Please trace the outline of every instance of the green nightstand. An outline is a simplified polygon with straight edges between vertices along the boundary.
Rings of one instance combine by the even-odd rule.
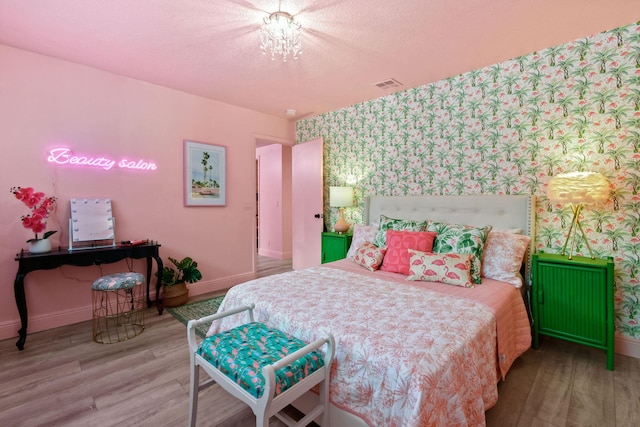
[[[614,370],[614,263],[612,258],[603,259],[575,256],[570,260],[565,255],[537,253],[533,255],[532,272],[532,291],[534,327],[533,332],[533,348],[539,348],[539,334],[546,335],[606,350],[606,366],[608,370]]]
[[[346,257],[349,248],[353,237],[352,233],[348,233],[342,234],[334,232],[322,232],[322,251],[321,262],[326,263],[342,259]]]

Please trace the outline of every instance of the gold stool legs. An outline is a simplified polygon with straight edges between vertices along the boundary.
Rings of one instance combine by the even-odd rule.
[[[92,290],[93,308],[93,341],[100,343],[116,343],[138,336],[144,329],[144,318],[145,300],[142,286],[138,285],[127,289],[103,290]]]

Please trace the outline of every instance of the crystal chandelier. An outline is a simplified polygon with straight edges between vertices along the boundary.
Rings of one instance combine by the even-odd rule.
[[[276,55],[281,55],[283,62],[287,62],[289,54],[296,60],[301,51],[301,27],[300,23],[296,22],[291,14],[281,11],[279,6],[278,11],[271,14],[265,18],[260,30],[261,32],[261,48],[264,54],[270,53],[272,61]]]

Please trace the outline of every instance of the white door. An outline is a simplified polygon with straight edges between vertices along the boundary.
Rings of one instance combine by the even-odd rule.
[[[321,264],[321,234],[323,230],[323,138],[319,138],[292,146],[292,266],[294,270],[303,269]]]

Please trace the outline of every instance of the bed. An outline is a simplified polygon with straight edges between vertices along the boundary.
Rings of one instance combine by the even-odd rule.
[[[485,411],[494,405],[498,398],[497,383],[506,378],[513,361],[531,346],[530,326],[522,290],[527,288],[528,268],[534,233],[534,196],[374,196],[367,199],[365,219],[369,231],[381,228],[380,223],[394,218],[413,222],[429,220],[429,226],[440,223],[482,227],[490,226],[496,236],[516,234],[527,237],[527,251],[521,258],[523,286],[483,276],[480,283],[469,287],[422,280],[407,280],[408,275],[378,269],[371,271],[354,261],[354,257],[315,267],[249,281],[231,288],[220,306],[220,311],[251,303],[256,305],[255,313],[258,320],[310,342],[329,332],[336,338],[336,357],[331,369],[330,410],[331,426],[398,426],[485,425]],[[209,334],[236,326],[244,319],[230,317],[212,324]],[[410,256],[427,256],[432,255],[416,252]],[[440,256],[455,258],[455,253]]]

